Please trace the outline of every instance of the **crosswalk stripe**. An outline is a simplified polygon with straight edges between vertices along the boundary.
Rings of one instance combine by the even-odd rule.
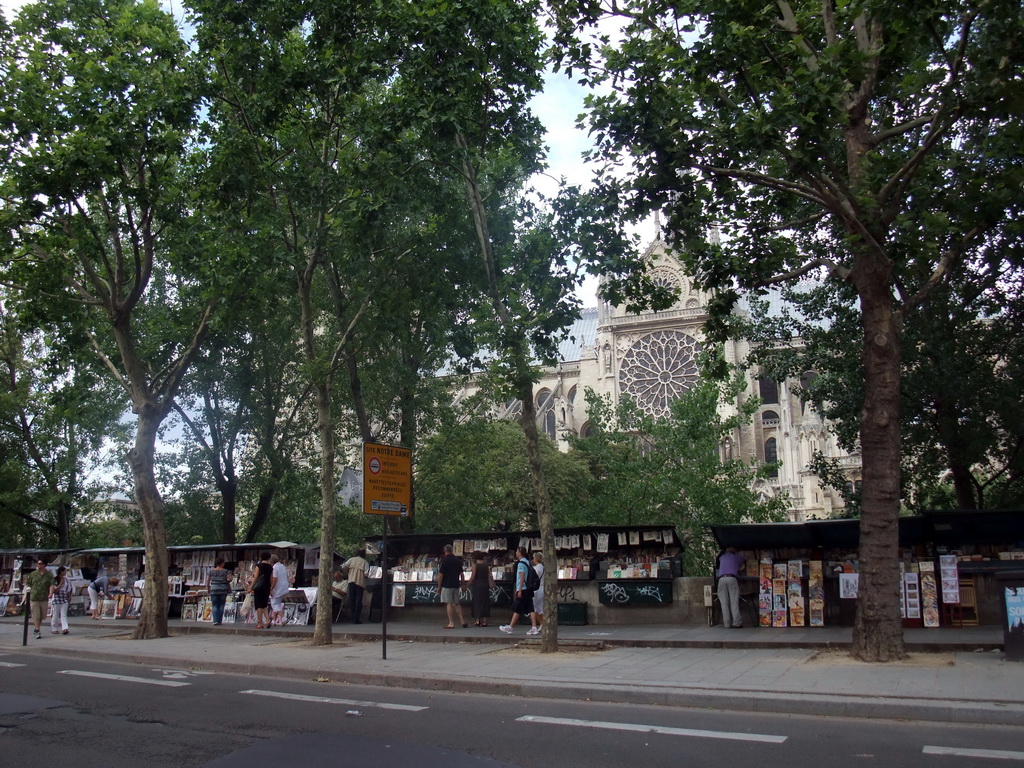
[[[57,674],[62,674],[118,681],[138,683],[163,686],[168,687],[178,687],[191,685],[190,683],[174,681],[149,679],[138,677],[72,670],[60,670]]]
[[[935,755],[970,757],[1024,761],[1024,752],[1018,751],[1012,751],[981,749],[971,749],[931,746],[923,746],[922,754]]]
[[[243,694],[263,696],[318,703],[337,704],[349,706],[358,706],[407,711],[421,711],[429,708],[424,706],[405,705],[323,697],[254,689],[239,691]]]
[[[688,729],[650,725],[574,719],[545,717],[528,715],[516,719],[524,722],[594,728],[691,737],[760,742],[781,744],[787,740],[787,736],[779,736],[773,735]]]

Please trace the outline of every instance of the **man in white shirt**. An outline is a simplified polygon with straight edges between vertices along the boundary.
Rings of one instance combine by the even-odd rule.
[[[285,616],[284,603],[284,597],[289,589],[289,585],[287,569],[277,556],[273,555],[271,559],[272,569],[270,594],[271,608],[271,625],[283,625]]]

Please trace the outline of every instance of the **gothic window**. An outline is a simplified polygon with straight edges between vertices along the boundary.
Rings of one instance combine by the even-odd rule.
[[[567,398],[570,404],[574,404],[575,399],[577,394],[577,388],[578,387],[574,386],[569,390]]]
[[[543,388],[536,393],[535,400],[538,410],[543,410],[551,396],[551,389]]]
[[[580,430],[580,437],[585,438],[592,436],[594,434],[594,430],[590,423],[586,422]]]
[[[777,443],[776,438],[770,438],[764,442],[764,458],[766,464],[774,464],[778,462]],[[774,467],[770,472],[769,477],[778,478],[778,468]]]
[[[699,373],[696,358],[702,347],[692,336],[676,331],[659,331],[643,337],[633,344],[622,358],[619,374],[619,381],[622,393],[632,396],[647,414],[657,417],[665,417],[669,411],[669,404],[697,382]]]
[[[522,403],[518,399],[514,398],[506,402],[505,406],[507,418],[513,418],[518,419],[522,411]]]
[[[554,409],[549,409],[544,416],[544,427],[546,435],[552,440],[556,440],[556,419]]]
[[[778,426],[780,417],[777,412],[770,410],[765,410],[761,416],[763,427],[773,427]]]
[[[779,393],[778,382],[770,379],[763,378],[759,380],[759,395],[763,403],[768,404],[775,404],[779,403]]]

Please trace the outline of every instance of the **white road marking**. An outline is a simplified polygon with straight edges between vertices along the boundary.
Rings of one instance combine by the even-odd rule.
[[[157,680],[138,677],[91,672],[72,670],[60,670],[57,674],[63,674],[95,678],[118,681],[138,683],[171,687],[178,687],[191,685],[190,683],[164,680]]]
[[[24,664],[8,662],[0,662],[0,667],[12,668],[15,667],[22,667],[26,665]]]
[[[616,730],[679,736],[773,743],[781,744],[787,740],[787,736],[687,729],[649,725],[561,718],[556,718],[537,716],[524,716],[517,719],[518,721],[536,723]]]
[[[922,750],[923,754],[936,755],[969,757],[1012,760],[1024,761],[1024,752],[1018,751],[1013,751],[978,749],[967,749],[946,747],[930,746],[924,746]]]
[[[272,697],[317,703],[338,704],[348,706],[358,706],[407,711],[422,711],[429,707],[364,701],[323,697],[254,689],[240,691],[240,693],[245,694]]]

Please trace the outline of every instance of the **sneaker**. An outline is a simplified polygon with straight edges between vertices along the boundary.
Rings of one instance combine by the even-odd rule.
[[[33,638],[36,639],[41,639],[41,632],[38,630],[33,630]]]
[[[541,629],[538,627],[531,627],[531,629],[527,631],[526,635],[538,635],[541,633]]]
[[[509,625],[501,625],[499,628],[501,632],[505,633],[506,634],[512,634],[513,628]]]

